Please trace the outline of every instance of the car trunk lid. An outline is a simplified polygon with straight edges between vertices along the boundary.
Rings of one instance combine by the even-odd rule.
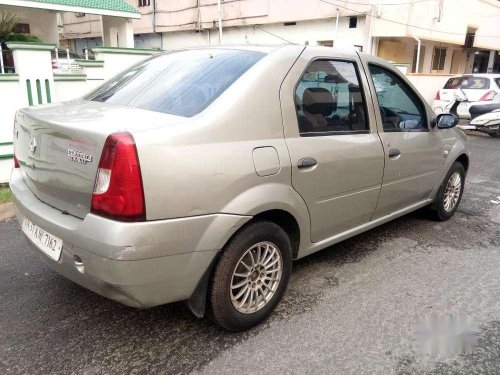
[[[14,143],[15,154],[20,163],[22,175],[30,190],[42,201],[64,212],[82,218],[90,211],[91,202],[97,170],[103,146],[108,135],[116,132],[127,131],[131,133],[160,125],[160,121],[169,123],[167,115],[139,109],[106,103],[86,101],[76,101],[47,106],[24,108],[16,114]]]

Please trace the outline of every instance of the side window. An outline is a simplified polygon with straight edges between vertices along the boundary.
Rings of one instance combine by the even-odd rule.
[[[418,97],[409,86],[394,73],[384,68],[374,65],[369,65],[369,69],[372,77],[376,92],[380,109],[384,131],[422,131],[427,129],[426,121],[425,108]]]
[[[295,101],[300,133],[302,135],[320,135],[350,133],[365,133],[369,132],[364,99],[356,65],[352,62],[336,60],[315,60],[310,64],[297,85],[295,92]]]

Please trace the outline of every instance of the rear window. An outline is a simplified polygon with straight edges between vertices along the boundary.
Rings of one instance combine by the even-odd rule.
[[[158,55],[136,65],[112,79],[85,97],[87,100],[112,103],[180,116],[191,117],[201,112],[252,66],[266,54],[261,52],[242,50],[206,49],[208,50],[189,50],[174,52]]]
[[[466,89],[489,89],[489,79],[485,77],[469,76],[463,76],[459,77],[450,78],[445,84],[444,89],[455,89],[459,88]]]
[[[67,58],[67,53],[64,51],[58,51],[58,57],[59,59],[63,59]],[[78,54],[71,52],[69,54],[70,58],[73,58],[76,59],[81,57]],[[56,55],[55,52],[52,52],[52,56],[54,59]]]

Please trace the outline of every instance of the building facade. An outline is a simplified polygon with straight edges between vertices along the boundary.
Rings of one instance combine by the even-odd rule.
[[[406,65],[409,72],[415,73],[436,74],[488,73],[500,71],[500,59],[498,55],[500,48],[500,29],[497,25],[500,21],[500,2],[496,0],[438,0],[434,1],[422,1],[396,6],[379,5],[374,9],[375,20],[372,35],[375,39],[372,53],[391,61]],[[416,52],[420,48],[420,55]]]
[[[429,74],[433,75],[496,72],[500,72],[500,27],[500,1],[494,0],[341,0],[221,0],[220,15],[223,39],[219,41],[219,9],[217,0],[126,0],[141,12],[142,18],[133,21],[135,47],[169,49],[222,44],[298,43],[353,48],[375,54],[397,64],[407,73]],[[84,48],[90,48],[100,43],[98,18],[83,14],[64,14],[64,37],[76,52],[82,53]]]
[[[353,1],[352,10],[341,9],[330,4],[314,0],[303,1],[299,0],[221,0],[222,44],[276,44],[289,42],[303,44],[318,44],[362,49],[366,48],[368,29],[366,25],[366,15],[372,7]],[[141,20],[134,23],[135,47],[170,49],[219,44],[219,22],[217,0],[126,0],[139,9],[142,15]],[[87,43],[84,39],[96,38],[99,27],[97,21],[87,17],[77,17],[73,15],[64,15],[64,38],[73,41],[74,48],[80,52],[79,48]]]

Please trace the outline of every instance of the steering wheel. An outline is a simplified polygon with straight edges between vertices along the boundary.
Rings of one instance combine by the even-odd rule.
[[[387,114],[385,108],[383,106],[379,106],[380,111],[382,120],[383,127],[384,125],[384,128],[387,120]]]
[[[393,116],[395,117],[399,117],[393,111],[389,110],[388,110],[382,106],[380,106],[380,110],[382,119],[383,128],[393,128],[393,129],[397,128],[397,125],[390,121],[388,121],[388,118]]]

